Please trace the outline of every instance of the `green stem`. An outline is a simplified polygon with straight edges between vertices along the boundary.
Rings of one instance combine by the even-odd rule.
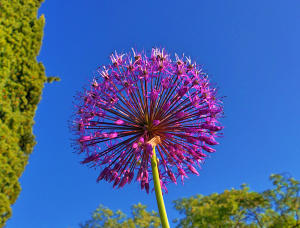
[[[169,228],[169,224],[166,212],[162,194],[161,188],[159,175],[158,170],[157,160],[155,150],[155,146],[153,146],[153,155],[151,161],[153,177],[154,184],[156,197],[158,207],[161,221],[162,225],[163,228]]]

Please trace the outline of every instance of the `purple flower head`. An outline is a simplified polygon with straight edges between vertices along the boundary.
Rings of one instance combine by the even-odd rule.
[[[176,183],[179,176],[182,181],[190,174],[198,175],[197,166],[207,157],[206,153],[215,152],[214,146],[218,144],[216,138],[221,136],[220,131],[224,128],[218,123],[223,114],[223,107],[221,101],[217,96],[216,89],[211,86],[207,76],[199,65],[192,63],[191,59],[176,56],[174,61],[164,49],[155,48],[148,57],[145,53],[133,50],[133,54],[119,54],[115,52],[111,57],[111,64],[98,68],[95,75],[90,84],[84,91],[77,96],[75,104],[76,110],[72,128],[76,137],[75,144],[78,152],[84,154],[83,164],[88,164],[101,169],[97,181],[104,180],[112,183],[114,187],[122,187],[134,180],[140,182],[140,186],[148,192],[152,181],[151,158],[153,154],[153,148],[149,141],[155,137],[159,137],[160,141],[155,147],[158,160],[159,175],[162,187],[166,190],[166,185],[171,182]]]

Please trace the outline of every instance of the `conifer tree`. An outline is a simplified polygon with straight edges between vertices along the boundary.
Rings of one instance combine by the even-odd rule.
[[[40,100],[44,84],[47,80],[43,64],[37,61],[37,56],[41,48],[43,33],[43,29],[45,21],[44,16],[37,18],[38,10],[43,0],[0,0],[0,227],[4,226],[7,219],[11,216],[12,212],[10,207],[16,200],[21,190],[18,179],[22,174],[35,144],[35,139],[32,130],[34,123],[34,117],[37,106]]]

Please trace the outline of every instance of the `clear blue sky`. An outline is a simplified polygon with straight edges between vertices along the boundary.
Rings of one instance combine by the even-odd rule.
[[[172,201],[181,197],[191,196],[199,193],[208,194],[239,186],[243,183],[248,183],[252,190],[260,191],[271,186],[267,177],[272,173],[288,172],[296,178],[300,180],[300,101],[300,0],[281,1],[277,0],[218,0],[191,0],[187,1],[177,0],[114,0],[68,1],[46,0],[39,12],[47,17],[42,48],[38,59],[45,64],[47,76],[58,76],[62,79],[60,83],[46,84],[41,102],[38,107],[35,119],[34,133],[38,142],[21,179],[22,191],[13,208],[13,216],[7,224],[7,228],[57,228],[78,227],[78,223],[89,218],[92,211],[100,204],[128,212],[132,204],[140,202],[149,206],[150,209],[156,209],[155,195],[142,192],[136,183],[117,191],[107,182],[96,183],[98,171],[79,165],[80,157],[73,153],[70,144],[71,135],[68,129],[67,122],[71,115],[73,97],[87,82],[92,77],[92,73],[99,65],[108,63],[108,57],[113,50],[130,51],[131,47],[148,50],[155,46],[164,47],[170,52],[184,53],[203,65],[211,78],[220,88],[220,94],[226,96],[225,103],[224,134],[217,152],[208,159],[201,172],[199,177],[192,177],[183,185],[169,185],[169,193],[164,197],[170,220],[176,217],[177,213],[173,208]]]

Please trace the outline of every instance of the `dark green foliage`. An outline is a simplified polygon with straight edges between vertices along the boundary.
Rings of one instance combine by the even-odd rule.
[[[40,100],[43,87],[47,79],[43,65],[35,60],[38,54],[41,46],[43,34],[43,29],[45,21],[43,16],[37,19],[37,11],[41,4],[42,0],[0,0],[0,227],[4,226],[5,222],[11,215],[10,205],[16,201],[21,189],[18,180],[24,170],[26,164],[35,144],[34,135],[32,134],[33,120],[37,106]]]

